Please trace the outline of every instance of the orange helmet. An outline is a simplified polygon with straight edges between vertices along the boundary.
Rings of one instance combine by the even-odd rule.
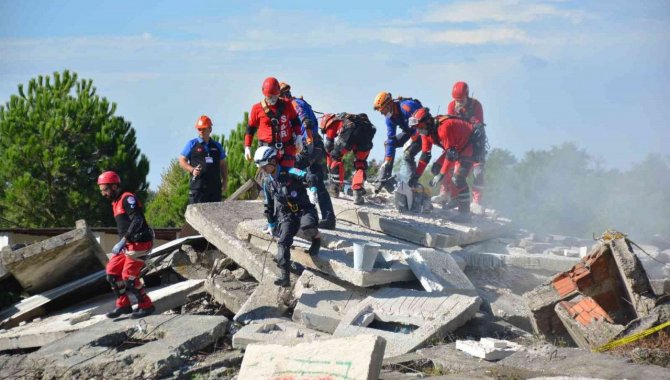
[[[469,89],[467,83],[460,81],[454,84],[452,91],[452,98],[456,100],[462,100],[460,101],[467,99],[469,95]]]
[[[262,87],[262,91],[263,95],[267,97],[272,96],[278,96],[280,93],[280,87],[279,83],[277,79],[273,77],[269,77],[264,80]]]
[[[290,93],[291,87],[288,83],[282,82],[280,82],[279,85],[280,93],[281,95],[285,95],[288,93]]]
[[[213,124],[211,120],[208,116],[204,115],[202,115],[198,120],[195,125],[196,130],[197,129],[205,129],[211,127]]]
[[[324,114],[321,120],[319,127],[322,131],[325,131],[333,122],[337,120],[336,116],[337,115],[329,113],[325,113],[327,114]]]
[[[373,109],[377,111],[381,111],[383,109],[389,104],[392,102],[392,97],[391,93],[383,91],[377,94],[374,100],[373,107]]]
[[[112,171],[106,171],[102,173],[101,173],[98,178],[97,180],[97,184],[101,185],[102,184],[120,184],[121,180],[119,176],[116,172]]]

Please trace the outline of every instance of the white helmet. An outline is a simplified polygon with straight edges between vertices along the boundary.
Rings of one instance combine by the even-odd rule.
[[[254,160],[258,168],[260,168],[268,164],[271,159],[276,157],[277,153],[275,149],[269,146],[262,146],[257,149],[254,154]]]

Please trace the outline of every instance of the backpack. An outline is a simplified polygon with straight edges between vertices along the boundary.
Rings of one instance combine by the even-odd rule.
[[[365,113],[357,114],[342,113],[337,116],[344,121],[339,137],[345,141],[347,148],[350,148],[352,144],[356,144],[359,150],[370,150],[373,145],[372,141],[376,131],[376,129]]]
[[[420,108],[423,107],[423,106],[420,100],[409,97],[404,97],[400,96],[395,99],[400,102],[401,101],[410,100],[408,101],[413,101],[418,103]]]

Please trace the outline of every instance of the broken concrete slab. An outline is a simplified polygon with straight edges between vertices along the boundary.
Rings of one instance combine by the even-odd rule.
[[[561,256],[538,254],[507,254],[484,252],[479,252],[474,249],[467,248],[462,250],[454,252],[454,255],[461,257],[466,261],[467,265],[480,268],[496,268],[504,265],[517,267],[526,269],[544,271],[554,273],[568,270],[580,261],[580,258],[567,257]]]
[[[234,368],[238,368],[242,361],[244,354],[239,350],[231,350],[229,351],[218,351],[213,353],[198,361],[188,368],[181,368],[178,374],[174,375],[177,379],[185,378],[190,379],[197,379],[204,376],[208,379],[217,379],[230,374]],[[216,373],[221,373],[222,377],[217,377]]]
[[[240,281],[235,279],[230,271],[226,270],[220,274],[207,279],[205,283],[205,290],[213,297],[215,301],[222,305],[227,309],[236,314],[241,310],[242,306],[251,296],[257,288],[258,283],[251,281]]]
[[[378,380],[385,346],[384,338],[372,335],[360,335],[360,336],[297,344],[293,346],[252,344],[247,347],[238,378],[242,380],[251,379],[272,379],[279,378],[283,379],[302,378],[307,374],[311,378],[320,378],[374,380]]]
[[[294,297],[298,300],[293,312],[293,320],[300,323],[309,328],[333,334],[345,313],[374,291],[368,288],[356,287],[341,281],[329,278],[306,269],[298,280],[294,289]]]
[[[477,292],[473,285],[449,253],[444,252],[429,248],[421,248],[411,251],[403,251],[406,255],[406,261],[427,292],[445,292],[451,294],[461,294],[473,296],[477,296]]]
[[[499,360],[511,355],[519,350],[522,346],[516,343],[505,340],[501,340],[492,338],[481,338],[480,341],[468,340],[456,340],[456,349],[460,350],[470,355],[489,361],[494,361]]]
[[[351,336],[361,334],[374,334],[384,337],[387,342],[385,357],[391,357],[409,352],[419,347],[431,338],[440,338],[464,324],[476,314],[481,302],[479,298],[457,294],[431,293],[409,289],[385,288],[377,291],[350,310],[342,319],[335,331],[333,336]]]
[[[42,241],[14,251],[8,250],[2,250],[2,265],[14,276],[28,294],[36,294],[81,278],[103,269],[107,261],[105,254],[84,220],[78,220],[75,229],[66,233],[52,237]]]
[[[509,231],[510,227],[509,221],[501,218],[497,219],[478,217],[473,218],[473,222],[466,225],[462,225],[451,222],[447,219],[450,215],[448,211],[435,210],[429,214],[403,214],[394,209],[368,202],[362,206],[355,206],[348,200],[336,198],[332,199],[337,219],[358,225],[396,237],[425,247],[442,248],[469,244],[503,235]]]
[[[228,321],[224,316],[178,315],[157,315],[144,318],[142,323],[132,319],[116,320],[106,320],[72,334],[52,343],[29,355],[26,361],[33,364],[34,368],[42,370],[45,378],[55,377],[59,378],[64,376],[82,378],[107,377],[111,374],[120,378],[159,378],[169,376],[184,363],[185,358],[212,344],[225,334]]]
[[[240,240],[234,235],[237,225],[244,220],[257,218],[263,214],[263,206],[261,201],[232,201],[228,202],[220,202],[193,204],[188,206],[185,215],[186,221],[224,254],[232,259],[241,267],[245,268],[251,276],[259,280],[263,277],[277,278],[279,274],[277,266],[272,264],[273,254],[266,251],[259,250],[251,246],[248,242]]]
[[[615,324],[607,312],[600,307],[591,297],[584,297],[579,295],[567,301],[561,301],[556,304],[555,309],[556,314],[563,324],[572,338],[579,347],[589,349],[593,349],[607,343],[624,330],[624,326]]]
[[[290,289],[278,286],[274,284],[274,280],[270,278],[264,278],[258,285],[251,295],[242,305],[234,317],[235,322],[246,324],[252,321],[257,320],[280,317],[288,310],[287,304],[290,299]],[[295,276],[291,275],[293,281],[295,281]]]
[[[271,318],[256,321],[243,327],[234,334],[232,341],[233,348],[240,349],[244,349],[250,344],[258,343],[267,344],[294,345],[300,343],[331,338],[331,335],[319,331],[313,330],[290,320],[282,318]]]
[[[104,314],[113,308],[115,296],[110,293],[80,304],[70,307],[38,321],[15,327],[0,333],[0,351],[40,347],[63,338],[69,334],[107,319]],[[160,313],[183,305],[187,300],[187,296],[202,289],[203,280],[190,280],[160,288],[150,290],[148,294],[156,308],[156,313]]]
[[[654,307],[656,302],[654,293],[652,289],[646,272],[640,261],[634,253],[631,246],[625,238],[620,238],[609,241],[609,246],[621,278],[624,284],[629,300],[633,305],[637,317],[645,317]]]
[[[307,253],[308,243],[300,238],[296,238],[291,253],[291,259],[305,267],[325,273],[357,286],[366,287],[397,282],[415,280],[414,275],[409,267],[403,260],[402,249],[414,249],[419,247],[412,244],[397,241],[397,239],[367,230],[348,223],[339,223],[336,231],[322,230],[322,249],[316,257],[311,256]],[[240,239],[248,241],[259,249],[264,249],[270,252],[276,252],[277,248],[275,241],[271,236],[262,232],[266,224],[265,220],[257,219],[239,223],[237,229],[237,235]],[[380,255],[372,271],[361,271],[353,268],[353,242],[375,242],[381,244]],[[276,266],[273,262],[267,265]]]

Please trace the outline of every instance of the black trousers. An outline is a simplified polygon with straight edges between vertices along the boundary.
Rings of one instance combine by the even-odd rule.
[[[279,208],[277,217],[278,223],[278,231],[279,237],[277,242],[278,248],[276,259],[279,267],[288,269],[290,262],[290,248],[293,243],[293,239],[299,230],[318,229],[318,217],[316,209],[311,203],[302,209],[294,213],[283,208]]]
[[[189,197],[188,204],[204,203],[209,202],[220,202],[222,199],[221,187],[217,189],[191,189],[189,192]]]
[[[307,157],[306,154],[300,154],[297,158],[296,163],[296,167],[306,171],[317,176],[318,180],[317,185],[317,191],[318,203],[321,214],[321,218],[324,220],[335,219],[334,211],[331,199],[325,184],[325,167],[324,163],[325,155],[325,148],[322,140],[314,141],[314,148],[311,157]]]

